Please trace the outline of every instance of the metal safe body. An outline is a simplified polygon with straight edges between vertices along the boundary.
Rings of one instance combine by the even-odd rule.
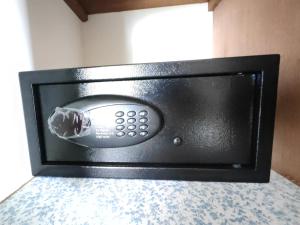
[[[255,56],[188,61],[68,69],[26,72],[20,72],[20,79],[33,175],[128,178],[165,179],[174,179],[219,181],[268,182],[270,171],[279,60],[279,55],[267,55],[265,56]],[[109,110],[103,111],[101,107],[93,106],[96,110],[89,124],[96,126],[87,137],[69,138],[61,138],[53,134],[49,128],[49,119],[57,107],[66,109],[77,106],[76,110],[86,108],[87,104],[111,106]],[[102,121],[109,124],[109,132],[102,136],[103,130],[96,120]]]

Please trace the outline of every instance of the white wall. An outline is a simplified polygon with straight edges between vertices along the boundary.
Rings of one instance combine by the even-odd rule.
[[[23,119],[21,99],[18,80],[18,71],[32,69],[31,50],[29,32],[27,21],[27,14],[25,0],[19,0],[17,1],[8,1],[2,2],[2,7],[6,9],[0,13],[0,25],[1,29],[0,42],[0,55],[1,75],[2,79],[0,91],[0,98],[1,106],[0,115],[1,121],[0,138],[1,142],[0,157],[0,201],[28,180],[31,176],[29,168],[29,163],[27,149],[27,144]]]
[[[212,57],[212,23],[212,13],[208,12],[207,8],[207,4],[193,4],[186,5],[139,10],[91,15],[86,23],[83,23],[83,47],[84,65],[89,66],[130,63],[181,60],[208,58]]]
[[[0,116],[1,121],[0,138],[1,143],[0,154],[0,201],[16,190],[31,178],[29,159],[20,90],[19,89],[18,72],[28,70],[77,66],[81,66],[81,44],[80,35],[81,23],[77,18],[62,0],[12,0],[8,1],[3,1],[1,6],[3,9],[0,15],[0,25],[1,29],[0,42],[0,60],[1,76],[0,101],[1,105]],[[28,9],[30,13],[28,16]]]
[[[33,61],[35,69],[46,69],[70,67],[77,67],[82,66],[82,54],[81,31],[81,22],[75,14],[70,9],[63,0],[27,0],[28,4],[29,19],[31,35],[33,57]]]

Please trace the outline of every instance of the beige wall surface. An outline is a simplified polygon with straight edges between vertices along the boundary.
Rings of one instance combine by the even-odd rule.
[[[184,60],[206,58],[212,57],[212,36],[213,32],[212,27],[212,13],[207,11],[207,3],[203,4],[194,4],[148,9],[90,15],[88,21],[82,24],[83,61],[85,66],[90,66],[118,64],[165,61]]]
[[[0,154],[0,176],[1,180],[0,189],[0,202],[16,190],[31,178],[30,165],[25,126],[18,75],[19,71],[24,71],[40,69],[50,69],[63,67],[82,66],[81,51],[81,22],[66,5],[62,0],[15,0],[13,1],[2,1],[2,7],[3,9],[0,15],[0,25],[1,29],[0,42],[0,60],[1,64],[2,80],[5,84],[1,86],[0,93],[0,101],[2,105],[0,112],[1,123],[0,136],[1,145]]]
[[[82,50],[81,29],[82,23],[79,19],[62,0],[27,0],[28,18],[31,42],[32,58],[35,70],[42,69],[51,69],[71,67],[79,67],[83,66]]]
[[[216,8],[214,12],[214,56],[218,57],[277,53],[281,54],[280,73],[277,106],[273,149],[272,168],[293,180],[300,183],[300,0],[223,0]]]
[[[10,194],[31,178],[29,158],[26,135],[25,126],[23,119],[23,114],[21,96],[18,79],[18,72],[22,70],[29,70],[33,69],[32,65],[30,43],[30,32],[28,28],[26,4],[25,0],[16,0],[14,1],[3,1],[1,7],[5,8],[0,15],[0,25],[1,29],[0,42],[0,59],[2,84],[0,90],[0,99],[1,105],[0,116],[1,120],[0,139],[1,143],[0,156],[0,201],[4,199]]]

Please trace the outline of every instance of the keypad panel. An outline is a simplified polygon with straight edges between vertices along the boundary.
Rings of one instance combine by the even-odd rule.
[[[124,104],[116,104],[95,108],[88,112],[92,126],[92,129],[90,135],[81,140],[89,146],[93,146],[106,148],[115,147],[122,147],[139,144],[151,138],[161,129],[163,121],[159,111],[147,105],[141,104]]]
[[[116,120],[116,131],[116,136],[120,138],[121,138],[127,135],[128,137],[132,137],[133,138],[137,136],[144,137],[148,135],[148,131],[147,131],[149,127],[148,120],[149,122],[148,114],[149,114],[147,110],[142,108],[138,110],[122,111],[117,111],[115,114]]]

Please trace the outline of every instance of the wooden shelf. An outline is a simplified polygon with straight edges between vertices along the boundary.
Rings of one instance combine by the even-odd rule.
[[[141,9],[169,6],[198,3],[203,3],[208,2],[210,11],[213,11],[218,4],[221,0],[171,0],[167,1],[161,0],[113,0],[115,1],[107,0],[64,0],[66,3],[79,18],[80,20],[84,22],[88,20],[88,15],[100,13],[113,12]]]

